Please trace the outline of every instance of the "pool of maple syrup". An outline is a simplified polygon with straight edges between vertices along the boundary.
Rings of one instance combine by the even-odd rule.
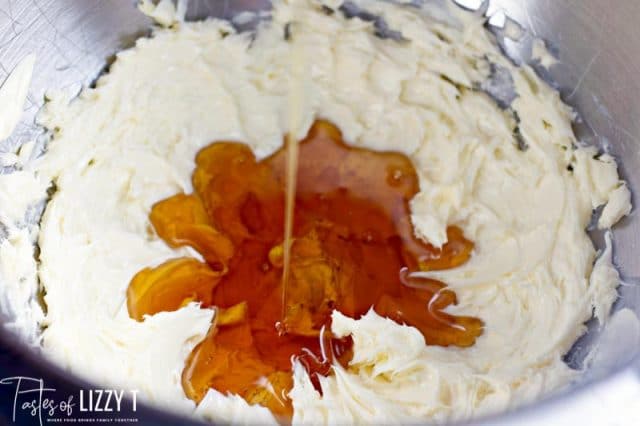
[[[207,337],[192,351],[181,376],[186,395],[198,403],[210,388],[243,396],[249,403],[259,403],[285,419],[293,413],[287,393],[292,387],[292,358],[300,360],[317,386],[317,375],[329,375],[334,361],[347,366],[351,356],[351,339],[337,339],[330,336],[331,312],[335,309],[356,319],[372,308],[379,314],[421,330],[427,344],[466,347],[473,345],[484,326],[479,319],[442,313],[443,308],[456,303],[455,294],[438,281],[411,277],[409,272],[445,269],[459,266],[470,257],[473,246],[456,226],[448,229],[448,242],[439,250],[415,238],[410,220],[409,201],[418,191],[418,178],[409,158],[399,153],[373,151],[346,145],[338,128],[325,121],[317,121],[299,144],[298,168],[289,274],[285,293],[282,280],[285,203],[286,153],[284,148],[259,162],[244,143],[215,142],[198,153],[193,179],[194,194],[178,194],[154,204],[149,217],[158,235],[172,247],[191,245],[206,261],[186,258],[173,259],[155,268],[146,268],[134,276],[128,290],[128,309],[131,317],[141,321],[146,314],[175,310],[194,300],[217,311]]]

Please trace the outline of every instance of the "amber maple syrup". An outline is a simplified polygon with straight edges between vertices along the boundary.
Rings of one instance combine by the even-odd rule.
[[[155,204],[149,217],[158,235],[172,247],[188,245],[199,251],[205,261],[183,258],[171,260],[155,268],[143,269],[133,278],[128,291],[128,307],[131,317],[141,321],[146,314],[175,310],[194,300],[217,311],[207,337],[192,351],[181,377],[187,396],[198,403],[210,388],[241,395],[250,403],[262,404],[283,419],[292,415],[292,407],[286,393],[292,388],[292,358],[300,361],[317,386],[317,375],[331,375],[331,364],[338,362],[347,367],[351,354],[351,341],[330,336],[331,314],[335,309],[357,319],[370,309],[397,322],[412,325],[421,331],[428,345],[471,347],[483,330],[480,319],[445,314],[442,309],[456,302],[455,294],[438,281],[412,278],[409,272],[452,268],[462,264],[470,257],[473,246],[456,226],[448,228],[448,243],[438,250],[414,237],[408,202],[418,191],[418,178],[409,158],[398,153],[376,152],[346,145],[338,128],[327,122],[318,120],[299,144],[298,168],[287,291],[283,299],[284,234],[286,165],[286,148],[259,162],[248,147],[242,143],[217,142],[200,151],[193,178],[194,194],[178,194]]]

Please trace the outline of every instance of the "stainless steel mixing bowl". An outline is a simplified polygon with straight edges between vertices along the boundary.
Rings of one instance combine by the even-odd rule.
[[[576,131],[582,140],[608,148],[618,158],[622,174],[636,194],[640,188],[640,29],[640,2],[633,0],[568,0],[564,1],[534,0],[493,0],[488,8],[488,14],[496,14],[491,22],[500,24],[501,10],[528,30],[518,42],[506,39],[501,46],[515,61],[529,62],[533,37],[542,37],[557,56],[558,64],[543,74],[554,81],[567,103],[575,107],[582,118],[576,125]],[[91,84],[117,50],[130,46],[137,37],[148,33],[151,21],[135,10],[135,0],[0,0],[0,82],[27,53],[36,53],[37,61],[24,119],[9,140],[0,143],[0,151],[12,150],[42,131],[33,125],[34,115],[42,104],[45,90]],[[640,343],[634,339],[633,331],[622,324],[614,338],[608,337],[604,360],[594,366],[584,380],[565,392],[511,413],[485,420],[489,423],[537,422],[541,419],[552,420],[563,408],[584,400],[586,395],[600,389],[628,388],[630,380],[640,389]],[[620,287],[620,298],[615,309],[630,308],[640,317],[640,218],[633,213],[614,229],[615,262],[619,267],[625,284]],[[5,352],[10,346],[13,354],[8,362],[21,358],[28,370],[41,372],[71,386],[86,385],[50,364],[6,331],[1,331],[0,336]],[[266,8],[268,0],[191,0],[187,16],[193,19],[211,16],[230,18],[241,10]],[[578,342],[567,356],[567,362],[579,365],[594,342],[600,338],[598,330],[593,327],[587,337]],[[141,415],[155,422],[173,423],[176,419],[148,411]],[[480,0],[459,0],[468,6],[478,7]],[[634,206],[640,200],[634,196]]]

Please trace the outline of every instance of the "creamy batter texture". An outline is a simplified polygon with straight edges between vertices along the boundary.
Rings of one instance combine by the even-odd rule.
[[[364,0],[352,2],[383,18],[402,37],[379,38],[380,23],[345,17],[338,1],[297,0],[295,15],[289,1],[276,2],[271,21],[263,23],[255,34],[240,34],[224,21],[184,22],[179,18],[185,9],[163,0],[158,9],[143,1],[143,9],[164,25],[120,54],[108,73],[74,99],[62,93],[53,93],[38,120],[53,133],[47,154],[14,177],[23,188],[30,184],[26,203],[44,198],[47,186],[56,189],[41,221],[39,278],[45,293],[46,314],[37,311],[35,275],[23,282],[6,253],[19,249],[20,226],[0,243],[0,279],[22,296],[5,301],[21,312],[19,330],[44,329],[39,339],[45,353],[69,369],[104,384],[137,389],[146,400],[218,421],[275,423],[267,408],[248,405],[241,397],[210,391],[198,407],[183,394],[180,378],[186,357],[207,332],[214,312],[192,303],[174,312],[156,314],[139,323],[128,316],[125,292],[134,273],[180,255],[198,257],[190,248],[170,249],[154,233],[147,216],[153,203],[181,191],[190,193],[195,154],[214,140],[246,141],[260,159],[280,148],[288,128],[288,92],[296,71],[290,65],[291,43],[284,38],[285,31],[305,47],[301,53],[308,70],[299,137],[317,117],[334,122],[353,145],[405,153],[412,159],[419,174],[421,192],[410,202],[416,235],[439,247],[446,242],[446,226],[457,225],[476,246],[471,260],[457,269],[419,274],[446,282],[457,294],[459,303],[448,312],[481,318],[486,328],[473,347],[464,349],[426,346],[420,331],[370,313],[356,320],[334,312],[332,330],[338,336],[353,336],[355,356],[346,370],[336,364],[334,374],[321,380],[322,395],[315,390],[302,366],[294,365],[293,424],[393,423],[468,418],[513,407],[565,386],[578,374],[560,359],[584,331],[584,324],[594,313],[601,322],[607,319],[619,279],[608,252],[596,261],[596,250],[585,232],[595,208],[605,205],[597,225],[606,230],[630,211],[630,195],[611,156],[580,144],[572,132],[573,111],[528,66],[516,67],[501,55],[482,18],[452,7],[402,5]],[[517,96],[505,110],[481,89],[498,71],[510,73]],[[15,224],[19,219],[1,203],[2,221]],[[11,187],[0,181],[0,197],[13,197]],[[26,277],[36,264],[23,266]]]

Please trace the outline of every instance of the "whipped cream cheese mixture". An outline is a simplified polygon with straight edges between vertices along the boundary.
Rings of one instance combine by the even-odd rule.
[[[214,420],[276,422],[266,407],[248,405],[241,397],[210,391],[198,407],[184,395],[180,378],[186,357],[206,333],[215,312],[192,303],[174,312],[158,313],[139,323],[128,316],[125,292],[134,273],[179,255],[198,256],[189,248],[172,250],[155,235],[147,217],[152,204],[179,191],[190,193],[195,154],[214,140],[246,141],[260,159],[280,148],[287,130],[291,43],[284,39],[285,29],[303,45],[308,70],[301,136],[316,117],[334,122],[353,145],[404,152],[412,159],[419,174],[421,191],[410,203],[416,235],[439,247],[446,242],[446,225],[457,225],[476,246],[470,262],[451,270],[420,274],[447,282],[460,301],[448,312],[481,318],[486,330],[471,348],[426,346],[419,331],[371,313],[357,320],[333,313],[332,331],[338,336],[353,336],[354,357],[347,369],[336,364],[334,374],[321,380],[322,395],[316,391],[302,366],[294,367],[293,423],[397,423],[422,420],[445,421],[490,413],[519,405],[564,386],[578,375],[560,359],[585,329],[583,325],[594,313],[601,322],[608,317],[619,280],[608,250],[600,259],[585,231],[596,208],[605,205],[596,226],[607,230],[630,211],[630,195],[610,155],[580,144],[572,131],[573,111],[527,66],[517,67],[502,56],[482,17],[451,7],[405,5],[362,0],[352,2],[381,17],[401,38],[380,38],[380,23],[344,16],[339,1],[297,0],[294,23],[289,1],[276,2],[271,21],[263,22],[255,34],[238,33],[225,21],[184,22],[180,17],[185,8],[164,0],[158,8],[145,1],[141,8],[163,25],[122,53],[94,88],[85,88],[76,99],[66,93],[51,93],[38,121],[53,133],[45,155],[0,178],[0,279],[5,293],[2,303],[18,313],[14,326],[59,364],[100,383],[138,390],[147,401]],[[516,93],[509,109],[502,109],[482,90],[498,70],[510,73]],[[46,196],[54,191],[38,229],[24,225],[24,210]],[[36,270],[44,294],[45,312],[37,302]],[[39,265],[32,259],[35,238],[40,248]]]

